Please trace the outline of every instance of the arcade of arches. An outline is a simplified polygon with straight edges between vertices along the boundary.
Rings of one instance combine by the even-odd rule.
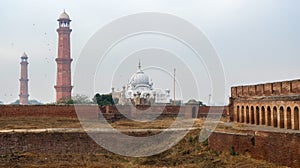
[[[299,106],[291,105],[293,106],[267,105],[269,104],[262,105],[247,103],[239,103],[235,106],[234,115],[234,121],[242,123],[246,123],[250,124],[261,125],[271,126],[281,128],[292,129],[299,130],[300,125],[299,121],[300,119],[299,110]],[[258,103],[261,104],[263,103]]]
[[[249,124],[270,126],[278,128],[300,130],[300,116],[299,112],[300,106],[300,81],[293,81],[279,82],[266,84],[247,86],[240,86],[231,88],[230,108],[230,116],[231,120],[236,122]]]

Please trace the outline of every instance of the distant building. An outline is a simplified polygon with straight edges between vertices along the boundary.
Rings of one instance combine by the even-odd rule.
[[[112,96],[115,101],[116,105],[117,104],[123,105],[133,103],[131,104],[138,105],[148,105],[156,103],[169,103],[170,91],[169,89],[164,90],[158,89],[154,89],[153,87],[153,83],[149,76],[145,74],[141,67],[141,63],[139,61],[138,69],[136,73],[134,73],[126,87],[124,85],[122,91],[115,91],[114,87],[113,89],[112,87]]]
[[[19,104],[23,105],[27,105],[28,103],[28,96],[29,98],[28,89],[28,80],[29,82],[28,75],[28,58],[25,52],[24,53],[21,57],[21,70],[20,87],[20,95],[19,93],[20,100]]]

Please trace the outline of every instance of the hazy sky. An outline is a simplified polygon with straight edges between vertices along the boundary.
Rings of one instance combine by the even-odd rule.
[[[1,22],[0,33],[0,101],[9,103],[19,98],[20,57],[25,50],[29,58],[29,89],[30,99],[36,99],[43,102],[55,102],[55,94],[56,64],[54,60],[57,54],[57,19],[60,13],[65,9],[72,19],[71,26],[73,30],[71,37],[71,45],[73,61],[72,68],[76,67],[76,61],[82,49],[92,35],[103,26],[120,17],[141,12],[158,12],[172,14],[187,20],[204,32],[215,48],[223,64],[226,78],[226,96],[230,95],[229,88],[233,85],[258,83],[270,81],[276,81],[300,78],[300,24],[299,20],[300,14],[300,1],[296,0],[211,0],[204,1],[196,0],[117,0],[73,1],[69,0],[2,0],[0,4],[0,18]],[[207,102],[209,91],[196,98]],[[99,92],[109,92],[109,86],[99,88]],[[157,79],[158,84],[162,82]],[[164,88],[168,86],[160,86]]]

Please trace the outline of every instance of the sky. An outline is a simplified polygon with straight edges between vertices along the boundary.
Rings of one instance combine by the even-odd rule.
[[[171,14],[186,20],[193,24],[203,32],[214,47],[222,63],[225,76],[225,98],[230,97],[230,86],[288,80],[300,78],[300,56],[300,24],[299,20],[300,12],[300,1],[296,0],[199,0],[191,0],[187,1],[177,0],[84,0],[73,1],[69,0],[2,0],[0,4],[0,18],[1,22],[0,33],[0,101],[10,103],[18,99],[19,91],[20,65],[20,57],[25,51],[29,58],[29,89],[30,99],[35,99],[45,103],[55,102],[55,91],[54,87],[56,78],[57,34],[56,30],[58,26],[57,21],[59,15],[65,9],[72,19],[71,26],[73,30],[71,35],[72,71],[73,76],[76,67],[77,61],[84,47],[89,40],[99,29],[118,18],[125,16],[142,12],[157,12]],[[103,85],[97,83],[104,83],[96,73],[95,78],[96,86],[94,92],[106,93],[110,92],[111,85],[117,88],[122,88],[122,83],[126,83],[137,68],[137,59],[144,56],[138,55],[126,63],[125,67],[115,70],[118,78]],[[207,87],[209,78],[205,73],[201,74],[204,70],[202,64],[196,74],[201,79],[199,84],[200,90],[194,95],[192,89],[188,90],[188,95],[183,99],[194,98],[207,103],[211,89]],[[163,81],[168,77],[154,72],[148,71],[158,88],[173,90],[170,73],[167,82]],[[156,66],[154,61],[145,56],[141,61],[145,67],[152,65]],[[184,79],[187,73],[183,68],[180,75],[180,64],[173,64],[178,70],[178,78]],[[166,68],[171,72],[173,65]],[[175,43],[170,41],[170,45],[176,45]],[[108,58],[108,66],[112,63]],[[181,89],[188,87],[183,84]],[[154,41],[156,37],[149,37]],[[167,38],[164,42],[168,42]]]

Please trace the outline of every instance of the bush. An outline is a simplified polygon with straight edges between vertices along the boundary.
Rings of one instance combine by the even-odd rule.
[[[111,94],[104,94],[100,95],[98,92],[94,97],[93,100],[94,103],[96,103],[101,106],[112,105],[114,105],[114,101]]]
[[[237,154],[234,148],[234,146],[231,146],[230,153],[232,156],[236,156]]]
[[[202,142],[203,147],[204,146],[208,146],[208,140],[206,138],[206,140]]]
[[[189,142],[192,143],[193,141],[193,137],[191,135],[189,138]]]

